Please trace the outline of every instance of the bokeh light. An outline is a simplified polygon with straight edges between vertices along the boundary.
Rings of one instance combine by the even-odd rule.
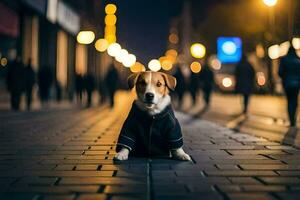
[[[280,47],[280,56],[285,56],[288,52],[289,49],[291,45],[289,41],[288,41],[281,43],[279,47]]]
[[[215,70],[220,70],[222,65],[220,61],[216,58],[213,58],[211,61],[211,67]]]
[[[300,38],[293,38],[292,40],[292,44],[295,49],[298,50],[300,49]]]
[[[2,67],[5,67],[6,66],[8,62],[7,58],[1,58],[0,63]]]
[[[268,50],[268,56],[272,59],[278,59],[280,56],[280,46],[278,45],[273,45],[269,47]]]
[[[236,53],[237,49],[237,48],[234,42],[230,41],[227,41],[223,43],[222,48],[223,52],[228,55],[232,55]]]
[[[277,0],[263,0],[263,3],[268,6],[271,7],[275,6],[277,4]]]
[[[191,55],[195,58],[202,58],[204,57],[206,53],[206,49],[205,46],[199,43],[196,43],[192,45],[190,49]]]
[[[155,59],[153,59],[148,63],[148,67],[151,71],[155,71],[156,72],[160,70],[161,69],[161,65],[159,60]]]
[[[109,26],[105,26],[105,35],[115,35],[116,33],[116,26],[114,25],[107,25]]]
[[[231,79],[229,77],[225,77],[224,79],[223,77],[222,84],[225,88],[231,87],[233,83]]]
[[[179,40],[178,35],[174,33],[172,33],[168,36],[170,37],[168,38],[170,43],[175,44],[177,44]]]
[[[121,50],[121,46],[117,43],[113,43],[111,44],[110,44],[107,50],[109,55],[114,57],[118,55]]]
[[[173,66],[172,62],[168,59],[161,59],[163,60],[159,62],[161,62],[161,66],[163,70],[167,71],[171,70]]]
[[[264,86],[266,83],[266,78],[264,73],[262,72],[257,72],[256,76],[257,78],[257,84],[260,86]]]
[[[105,13],[108,14],[114,14],[117,10],[117,8],[115,4],[107,4],[105,7]]]
[[[130,67],[130,71],[134,73],[145,71],[145,66],[139,62],[137,62],[132,66]]]
[[[263,44],[260,44],[256,45],[256,54],[258,58],[264,58],[265,56],[265,51],[263,46],[261,45]]]
[[[115,57],[115,58],[118,62],[123,63],[127,58],[129,53],[128,52],[126,49],[121,49]]]
[[[105,18],[105,24],[109,26],[112,26],[116,24],[117,20],[117,19],[116,15],[106,15]]]
[[[80,31],[77,36],[77,42],[81,44],[90,44],[94,41],[95,37],[95,36],[94,32],[90,31]]]
[[[136,56],[132,54],[128,54],[126,58],[124,59],[122,63],[124,66],[129,68],[129,67],[133,66],[136,62]]]
[[[102,39],[98,39],[95,44],[95,47],[97,51],[102,52],[106,51],[109,45],[108,41],[106,39],[100,38]]]
[[[190,68],[193,73],[199,73],[200,72],[202,68],[200,63],[195,61],[191,63]]]
[[[116,35],[112,34],[113,35],[105,35],[105,39],[107,40],[109,44],[117,42],[116,41]]]

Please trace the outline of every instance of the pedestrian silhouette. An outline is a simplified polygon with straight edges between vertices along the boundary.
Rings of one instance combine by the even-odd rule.
[[[25,75],[24,73],[25,81],[25,92],[26,98],[27,110],[29,110],[31,109],[32,95],[33,88],[36,81],[35,73],[32,66],[31,62],[31,58],[30,60],[29,58],[27,66],[25,68]]]
[[[94,76],[91,74],[87,74],[84,78],[84,88],[87,94],[87,107],[90,107],[92,102],[92,93],[95,87],[95,83]]]
[[[188,87],[190,93],[192,97],[192,104],[195,105],[197,100],[197,96],[200,88],[200,84],[199,84],[200,82],[199,73],[194,73],[192,72],[190,76],[189,87],[189,89]]]
[[[38,73],[38,79],[39,93],[40,99],[43,105],[44,105],[48,102],[50,94],[50,90],[52,85],[53,79],[52,71],[50,68],[50,67],[45,66],[41,68]]]
[[[106,85],[105,80],[100,80],[99,82],[98,93],[99,91],[99,96],[101,97],[99,101],[100,104],[102,104],[106,102],[108,98],[108,90]]]
[[[291,127],[296,126],[296,114],[298,103],[298,97],[300,86],[300,59],[297,55],[295,49],[292,47],[290,47],[287,55],[283,57],[282,58],[280,62],[279,73],[279,75],[282,79],[282,81],[286,96],[288,104],[288,113]]]
[[[107,90],[110,104],[111,109],[114,105],[114,96],[117,89],[118,89],[119,77],[117,69],[116,69],[114,64],[112,63],[110,66],[105,78],[105,83]]]
[[[248,109],[249,99],[250,96],[253,91],[254,85],[255,72],[253,68],[249,62],[248,61],[246,55],[243,54],[240,62],[236,65],[234,76],[235,74],[236,85],[235,89],[236,93],[244,95],[243,96],[243,103],[244,107],[243,109],[243,113],[246,114]]]
[[[20,100],[22,93],[24,90],[24,67],[21,61],[21,59],[22,58],[18,57],[10,63],[8,67],[7,75],[6,80],[7,88],[10,94],[10,100],[11,108],[16,111],[19,110],[20,106]]]
[[[56,80],[55,83],[56,98],[56,100],[58,103],[61,102],[63,93],[62,88],[62,87],[59,81]]]
[[[75,81],[75,85],[76,93],[77,101],[81,103],[82,103],[82,98],[84,86],[83,76],[80,74],[76,74]]]
[[[186,88],[186,84],[184,76],[181,69],[179,65],[174,66],[176,67],[176,71],[174,75],[175,79],[176,77],[177,82],[175,92],[177,97],[178,103],[178,108],[180,109],[182,106],[183,102],[183,98]]]
[[[200,72],[200,82],[201,88],[203,92],[203,94],[204,100],[206,104],[204,109],[207,109],[209,106],[210,105],[211,93],[213,89],[214,83],[214,74],[213,72],[208,65],[207,61],[206,61],[202,68]]]

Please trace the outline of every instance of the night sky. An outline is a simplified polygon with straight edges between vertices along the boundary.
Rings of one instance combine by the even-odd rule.
[[[137,56],[137,60],[146,65],[152,58],[158,58],[164,54],[166,48],[169,28],[170,19],[180,13],[182,2],[181,0],[164,0],[160,1],[140,0],[123,0],[114,2],[118,5],[117,15],[118,19],[117,26],[117,32],[118,42],[125,48]]]

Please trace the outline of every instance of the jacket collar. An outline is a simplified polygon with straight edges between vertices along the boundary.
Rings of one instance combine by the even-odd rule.
[[[173,110],[171,104],[167,106],[166,107],[163,111],[158,114],[154,115],[148,115],[150,114],[146,111],[139,108],[136,104],[137,99],[133,102],[132,109],[135,115],[137,115],[137,116],[145,118],[145,117],[155,119],[160,119],[166,116],[168,115],[166,114],[173,112]]]

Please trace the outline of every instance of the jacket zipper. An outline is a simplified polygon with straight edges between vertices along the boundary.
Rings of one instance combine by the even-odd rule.
[[[148,151],[148,155],[151,156],[151,146],[152,140],[151,142],[152,131],[152,127],[154,123],[155,116],[152,116],[152,120],[149,133],[149,142]]]

